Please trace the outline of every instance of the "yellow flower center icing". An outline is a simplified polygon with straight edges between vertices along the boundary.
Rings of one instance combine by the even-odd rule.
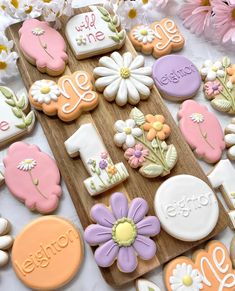
[[[5,62],[0,62],[0,70],[2,70],[6,69],[7,65],[7,63]]]
[[[50,0],[43,0],[44,3],[50,3],[52,1]]]
[[[11,6],[14,6],[17,10],[19,6],[19,1],[17,0],[11,0],[11,2],[9,2],[13,5]]]
[[[148,33],[146,29],[143,29],[140,31],[141,35],[146,36]]]
[[[163,124],[161,122],[157,121],[152,124],[154,125],[152,125],[155,130],[160,131],[162,130],[163,126]]]
[[[201,6],[210,6],[211,4],[210,5],[210,0],[202,0],[201,2]]]
[[[137,12],[135,8],[131,8],[128,13],[128,17],[132,19],[136,18],[137,14]]]
[[[131,73],[129,69],[130,68],[123,67],[122,69],[121,67],[120,73],[121,77],[125,79],[129,78]]]
[[[0,43],[0,54],[2,51],[6,51],[7,53],[8,50],[6,46],[5,45],[1,45]]]
[[[51,91],[50,87],[46,86],[44,87],[42,87],[40,91],[42,94],[47,94]]]
[[[213,66],[212,69],[214,72],[217,72],[218,70],[219,69],[215,66]]]
[[[235,7],[232,11],[232,17],[235,21]]]
[[[32,163],[32,159],[25,159],[24,162],[26,164],[31,164]]]
[[[28,9],[25,10],[26,15],[27,14],[30,14],[32,12],[33,8],[32,6],[29,6]]]
[[[184,285],[188,287],[192,285],[193,284],[193,280],[191,276],[187,275],[183,277],[182,281],[183,285]]]
[[[126,128],[125,127],[124,132],[128,135],[132,133],[132,129],[130,128]]]
[[[135,223],[131,219],[127,218],[123,217],[125,218],[118,219],[114,225],[112,229],[112,237],[115,242],[120,246],[124,246],[126,247],[132,245],[137,235],[137,231]]]
[[[146,3],[147,5],[149,1],[147,0],[142,0],[142,2],[145,6]]]

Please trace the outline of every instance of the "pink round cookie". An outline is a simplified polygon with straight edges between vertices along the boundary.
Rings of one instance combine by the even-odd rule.
[[[192,100],[187,100],[181,105],[181,109],[178,113],[179,127],[183,135],[187,142],[194,151],[198,157],[204,160],[209,163],[215,163],[221,159],[222,153],[225,148],[224,136],[223,131],[219,122],[215,115],[211,112],[209,112],[207,108]]]
[[[20,47],[24,55],[29,62],[36,66],[40,72],[45,73],[52,76],[56,76],[61,74],[64,72],[66,64],[68,60],[68,56],[66,53],[66,44],[62,36],[46,22],[43,22],[36,19],[29,19],[24,21],[23,25],[19,31],[20,41],[19,40]]]
[[[32,210],[36,210],[41,213],[50,213],[56,209],[62,192],[60,185],[60,174],[55,160],[45,153],[41,152],[39,148],[35,145],[31,145],[21,142],[16,142],[9,147],[8,154],[3,161],[5,168],[4,172],[5,182],[11,192],[15,197],[24,202],[27,207]]]

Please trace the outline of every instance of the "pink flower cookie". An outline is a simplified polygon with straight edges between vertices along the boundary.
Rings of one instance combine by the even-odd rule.
[[[224,135],[220,124],[216,117],[213,113],[208,111],[207,108],[192,100],[188,100],[183,103],[179,112],[178,111],[179,127],[183,135],[187,142],[190,146],[195,152],[198,157],[204,160],[209,163],[216,163],[221,158],[223,150],[225,149]]]
[[[22,27],[19,31],[20,39],[19,45],[25,57],[31,64],[35,65],[40,72],[45,73],[52,76],[57,76],[63,73],[65,69],[68,60],[68,56],[66,53],[66,44],[63,38],[55,29],[51,28],[47,22],[42,22],[38,20],[34,19],[29,19],[24,22]]]
[[[53,159],[45,153],[41,152],[39,148],[35,145],[31,145],[21,142],[16,142],[10,146],[7,157],[4,158],[3,162],[5,167],[3,175],[4,173],[5,182],[11,192],[15,197],[24,202],[27,207],[31,210],[36,210],[41,213],[50,213],[56,209],[62,192],[60,185],[60,174],[58,168],[54,159]]]

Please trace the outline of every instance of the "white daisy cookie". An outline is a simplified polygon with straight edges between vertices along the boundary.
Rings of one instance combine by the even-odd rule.
[[[6,265],[9,259],[9,254],[8,256],[7,250],[11,248],[12,245],[14,240],[13,240],[12,236],[8,235],[9,232],[11,227],[10,228],[10,224],[7,219],[1,218],[0,219],[0,267]]]
[[[150,27],[146,26],[139,26],[134,29],[133,32],[133,36],[139,41],[145,43],[143,44],[151,43],[155,38],[155,33]]]
[[[54,81],[44,80],[39,80],[34,83],[31,88],[31,95],[34,101],[38,102],[42,104],[43,103],[50,104],[51,101],[57,101],[61,93],[61,91],[59,87]]]
[[[123,106],[128,103],[133,105],[137,104],[141,100],[147,99],[150,94],[150,90],[154,83],[153,79],[151,77],[152,72],[152,68],[144,66],[145,61],[143,56],[139,55],[137,57],[133,57],[131,53],[127,52],[122,55],[117,52],[113,52],[110,57],[104,56],[99,61],[99,67],[94,68],[94,75],[96,79],[95,85],[98,90],[103,93],[104,96],[107,101],[111,102],[115,100],[119,106]]]
[[[227,155],[230,160],[235,160],[235,118],[232,118],[231,122],[230,123],[225,129],[225,135],[224,139],[227,147],[228,149]]]

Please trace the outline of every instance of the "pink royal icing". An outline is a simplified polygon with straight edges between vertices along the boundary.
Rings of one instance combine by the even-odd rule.
[[[8,154],[3,161],[5,168],[4,174],[5,178],[5,182],[11,192],[15,197],[24,202],[27,207],[32,210],[36,210],[42,213],[49,213],[53,211],[57,208],[59,198],[62,192],[60,185],[60,174],[55,160],[45,153],[41,152],[39,148],[35,145],[31,145],[21,142],[16,142],[9,147]]]
[[[66,45],[64,40],[62,36],[46,22],[44,22],[34,19],[29,19],[24,22],[22,27],[19,31],[20,39],[20,46],[24,54],[34,61],[35,61],[38,68],[47,68],[52,71],[62,71],[65,69],[65,65],[68,59],[68,55],[66,53]]]
[[[215,115],[211,112],[209,112],[207,108],[192,100],[187,100],[182,104],[181,109],[178,113],[179,127],[187,142],[190,146],[196,153],[199,157],[211,163],[216,163],[221,157],[222,153],[225,148],[224,137],[223,131],[219,122]]]

